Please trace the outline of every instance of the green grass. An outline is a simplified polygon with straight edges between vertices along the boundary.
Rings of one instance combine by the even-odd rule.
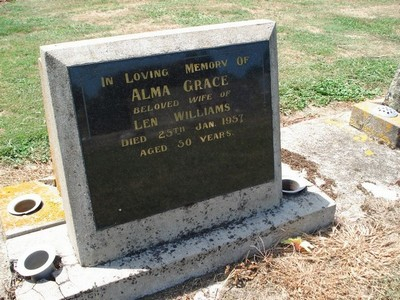
[[[0,57],[2,58],[0,66],[0,129],[0,161],[17,164],[27,160],[43,162],[49,160],[49,148],[42,101],[42,95],[37,63],[40,45],[83,38],[87,35],[98,31],[104,27],[88,24],[83,24],[76,22],[66,21],[56,16],[43,16],[30,10],[29,3],[16,2],[0,5]]]
[[[192,0],[180,1],[154,1],[141,5],[140,9],[146,17],[151,19],[155,22],[158,22],[160,18],[166,18],[174,23],[184,26],[195,26],[225,22],[249,19],[252,17],[251,13],[247,10],[242,8],[249,6],[251,1],[236,1],[239,5],[231,9],[225,9],[223,8],[216,10],[207,5],[201,5],[201,2]]]
[[[318,62],[308,66],[308,69],[318,71],[313,77],[292,79],[287,81],[281,82],[280,87],[281,109],[286,111],[302,109],[310,105],[324,106],[335,101],[360,101],[373,98],[385,94],[385,89],[389,84],[396,70],[396,59],[358,58],[349,58],[347,59],[340,59],[331,64],[327,64],[324,62]],[[384,84],[381,83],[384,79]]]
[[[221,19],[216,16],[210,15],[202,12],[189,10],[179,12],[175,17],[174,15],[174,21],[179,24],[185,26],[196,26],[222,22],[221,21]]]
[[[352,33],[357,32],[365,34],[370,34],[378,37],[395,41],[400,41],[400,35],[398,31],[400,25],[400,18],[390,18],[386,17],[377,19],[372,19],[360,18],[345,16],[334,16],[331,21],[326,27],[326,31],[333,31],[347,33]]]
[[[321,33],[313,33],[308,31],[302,30],[295,30],[291,29],[291,32],[288,38],[294,49],[301,51],[305,51],[309,55],[329,56],[335,54],[336,50],[336,42],[331,36]],[[307,47],[304,46],[307,45]]]
[[[345,1],[307,0],[285,0],[269,1],[247,0],[204,0],[166,0],[137,2],[125,0],[75,0],[67,1],[26,0],[0,3],[0,162],[17,164],[29,161],[48,161],[49,150],[37,61],[40,45],[97,37],[137,32],[163,28],[191,26],[263,18],[276,20],[278,25],[278,42],[281,110],[287,113],[313,105],[323,106],[336,101],[358,101],[384,95],[400,61],[400,13],[396,14],[392,11],[378,10],[380,6],[397,4],[397,0],[355,0],[350,3]],[[346,13],[346,9],[361,10],[360,14]]]

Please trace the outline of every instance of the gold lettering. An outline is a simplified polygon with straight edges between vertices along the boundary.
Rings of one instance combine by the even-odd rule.
[[[196,63],[191,63],[185,64],[185,70],[186,74],[193,73],[205,70],[217,69],[218,68],[226,67],[228,63],[228,60],[226,59],[224,60],[215,61]]]
[[[154,118],[139,120],[134,120],[133,125],[134,125],[134,129],[137,130],[154,127],[158,126],[158,121],[157,117],[152,117]]]
[[[195,130],[199,131],[200,130],[212,128],[216,127],[216,125],[214,121],[208,121],[210,122],[205,122],[199,123],[196,125]]]
[[[170,101],[158,103],[157,103],[150,105],[146,105],[135,107],[133,109],[133,114],[137,114],[142,113],[149,112],[166,109],[176,107],[180,106],[179,105],[179,101],[177,100],[174,100]]]
[[[132,83],[133,81],[130,77],[129,79],[129,74],[127,73],[125,73],[125,82],[128,83]]]
[[[132,94],[132,101],[136,101],[148,100],[152,99],[171,95],[171,94],[167,85],[163,85],[161,88],[161,86],[157,86],[148,88],[144,88],[140,89],[134,88]]]
[[[146,156],[160,153],[165,152],[169,149],[168,148],[166,145],[161,145],[159,146],[152,147],[145,149],[141,149],[140,153],[140,157],[142,157]]]
[[[207,100],[208,101],[212,100],[212,94],[210,93],[211,94],[206,94],[198,96],[189,97],[189,103],[195,103],[202,102]]]
[[[199,136],[200,139],[202,143],[207,142],[209,142],[225,138],[233,136],[233,134],[231,130],[226,130],[228,131],[223,131],[215,133],[209,134],[203,136]]]
[[[159,139],[163,139],[168,138],[174,135],[179,135],[184,132],[186,130],[184,126],[180,126],[182,127],[178,127],[170,129],[163,130],[159,131],[158,136]]]
[[[237,114],[239,115],[227,116],[222,118],[222,125],[229,125],[233,124],[242,123],[244,122],[244,115],[242,114]]]
[[[145,80],[150,79],[165,77],[169,76],[169,74],[168,69],[157,69],[155,70],[151,70],[136,72],[131,74],[127,73],[124,74],[125,78],[125,82],[128,84],[132,83],[135,81]]]
[[[199,79],[193,80],[185,80],[183,86],[184,91],[188,92],[201,90],[209,88],[224,86],[228,85],[229,84],[227,75],[222,75],[224,76],[218,76],[210,78]]]
[[[174,117],[176,122],[193,119],[209,115],[211,115],[219,113],[228,112],[231,110],[229,102],[224,104],[220,104],[214,106],[204,107],[201,109],[192,110],[184,111],[180,111],[174,112]]]
[[[142,143],[146,142],[147,140],[146,136],[137,136],[139,137],[135,137],[127,139],[121,139],[121,146],[124,147],[131,146]]]

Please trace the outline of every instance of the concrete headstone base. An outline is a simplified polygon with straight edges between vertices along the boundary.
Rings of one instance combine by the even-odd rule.
[[[295,195],[284,196],[280,206],[268,211],[246,219],[238,223],[228,225],[194,236],[154,248],[104,264],[94,267],[81,267],[78,263],[68,238],[66,226],[62,225],[7,240],[7,246],[10,259],[16,259],[28,247],[46,243],[55,246],[57,253],[62,259],[62,268],[54,273],[55,281],[49,281],[43,280],[36,283],[25,281],[16,289],[16,299],[134,299],[151,294],[181,283],[191,278],[212,272],[218,268],[233,262],[242,260],[249,252],[256,251],[255,246],[268,248],[284,238],[291,237],[304,232],[312,232],[329,225],[333,222],[336,206],[330,198],[314,186],[309,185],[307,190]]]

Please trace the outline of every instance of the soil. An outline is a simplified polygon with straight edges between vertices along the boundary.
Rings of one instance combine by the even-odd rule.
[[[354,103],[350,102],[334,102],[329,105],[324,107],[310,106],[301,111],[297,111],[286,114],[281,114],[280,119],[281,117],[281,126],[284,127],[289,126],[293,124],[309,120],[316,118],[330,116],[346,111],[350,110]]]
[[[48,177],[53,176],[51,163],[46,164],[42,163],[35,164],[33,163],[22,165],[14,165],[16,166],[0,164],[0,188],[13,185],[20,183],[29,181],[42,179]]]
[[[334,180],[326,177],[319,172],[317,164],[313,162],[308,160],[302,155],[288,151],[290,150],[282,149],[281,158],[282,162],[286,164],[291,166],[291,168],[297,171],[301,171],[305,170],[307,174],[307,179],[315,185],[317,185],[328,195],[334,200],[337,198],[337,195],[334,190],[335,190],[336,184]],[[319,179],[325,182],[321,185],[318,185],[316,180]]]

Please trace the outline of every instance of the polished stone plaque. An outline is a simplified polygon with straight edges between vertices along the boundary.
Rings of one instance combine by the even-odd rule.
[[[271,181],[274,177],[274,158],[272,136],[272,120],[269,51],[269,42],[256,42],[237,45],[76,66],[68,67],[86,172],[96,227],[100,229],[143,218],[176,208],[186,206],[235,191]]]

